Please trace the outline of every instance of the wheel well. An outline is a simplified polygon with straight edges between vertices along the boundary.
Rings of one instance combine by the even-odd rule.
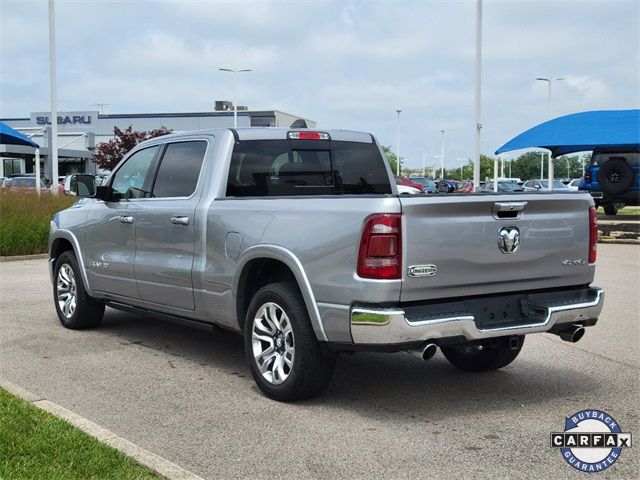
[[[74,250],[71,242],[63,238],[55,239],[50,250],[49,258],[55,261],[60,255],[66,251]]]
[[[266,258],[252,260],[245,265],[239,279],[236,300],[236,306],[237,318],[241,331],[243,331],[245,319],[249,305],[255,293],[264,286],[271,283],[283,281],[288,281],[294,283],[297,287],[297,282],[293,273],[289,267],[284,263],[278,260]]]

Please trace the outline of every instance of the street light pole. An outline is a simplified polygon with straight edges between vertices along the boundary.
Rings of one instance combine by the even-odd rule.
[[[445,130],[441,130],[441,153],[440,157],[441,161],[441,176],[440,174],[441,179],[444,179],[444,157],[445,159],[444,152],[444,136]]]
[[[232,72],[233,76],[233,80],[234,100],[233,102],[234,106],[234,128],[238,128],[237,119],[237,95],[238,97],[237,88],[237,73],[251,72],[251,69],[237,69],[219,68],[220,71]]]
[[[396,110],[397,114],[397,137],[397,141],[396,146],[397,144],[397,150],[396,154],[397,156],[396,175],[400,177],[400,121],[400,113],[403,111],[399,109]]]
[[[54,0],[49,0],[49,36],[50,58],[50,86],[51,108],[51,126],[52,130],[51,143],[49,146],[51,163],[51,190],[53,194],[58,195],[58,140],[57,135],[58,131],[57,118],[57,91],[56,56],[55,29],[55,17]],[[41,180],[38,177],[36,184]]]
[[[481,137],[481,130],[482,126],[481,119],[481,75],[482,53],[482,0],[476,0],[476,29],[475,62],[475,122],[476,126],[475,145],[475,151],[473,175],[474,191],[478,191],[480,182]]]
[[[549,119],[553,118],[552,97],[553,81],[561,81],[565,78],[551,78],[539,77],[535,79],[538,81],[543,81],[548,83],[548,115]]]
[[[426,155],[424,152],[422,155],[422,176],[425,177],[426,177]]]

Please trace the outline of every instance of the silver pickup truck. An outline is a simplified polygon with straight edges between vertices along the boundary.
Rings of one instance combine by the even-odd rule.
[[[593,200],[588,194],[547,192],[494,194],[400,195],[378,143],[371,134],[337,130],[319,131],[301,129],[247,128],[187,132],[156,138],[138,145],[119,163],[104,186],[96,186],[93,176],[77,174],[66,178],[65,193],[82,197],[70,208],[55,214],[50,224],[49,259],[56,313],[65,327],[76,329],[98,326],[106,306],[204,326],[234,330],[243,334],[247,360],[256,383],[267,396],[281,401],[314,397],[329,383],[338,353],[362,351],[407,351],[427,360],[439,349],[454,366],[471,371],[488,371],[506,366],[519,355],[526,333],[550,332],[575,343],[595,323],[602,309],[603,291],[591,285],[595,270],[597,227]]]

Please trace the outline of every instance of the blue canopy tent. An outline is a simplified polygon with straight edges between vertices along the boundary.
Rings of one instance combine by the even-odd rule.
[[[35,148],[39,148],[38,144],[37,144],[29,138],[23,134],[15,130],[4,123],[0,122],[0,144],[21,145],[26,146],[30,146]]]
[[[570,153],[582,151],[589,151],[603,147],[637,147],[640,143],[640,110],[628,110],[587,111],[556,118],[534,127],[520,134],[497,149],[495,153],[499,154],[515,150],[529,148],[542,148],[550,150],[553,157]]]
[[[565,154],[583,151],[590,151],[601,148],[630,148],[637,149],[640,144],[640,110],[614,110],[581,112],[556,118],[536,126],[518,135],[503,145],[494,152],[498,155],[510,151],[531,148],[548,149],[551,153],[549,160],[549,185],[552,189],[553,179],[552,158]]]

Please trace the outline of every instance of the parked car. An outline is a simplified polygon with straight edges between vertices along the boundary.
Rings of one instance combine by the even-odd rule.
[[[402,185],[410,187],[417,189],[424,194],[425,190],[424,185],[421,183],[415,182],[408,179],[410,178],[403,176],[394,176],[397,185]]]
[[[422,184],[425,192],[431,194],[438,193],[437,187],[435,182],[431,179],[423,177],[408,177],[411,181]]]
[[[578,179],[573,179],[571,180],[566,184],[567,188],[573,191],[578,191],[579,189],[580,183],[582,179],[580,178],[576,178]]]
[[[27,177],[12,177],[8,185],[12,189],[36,189],[36,180],[35,176],[31,176]],[[43,189],[45,188],[45,184],[41,181],[40,184],[40,188]]]
[[[473,181],[470,181],[466,180],[468,181],[463,181],[458,184],[458,189],[456,190],[460,193],[470,193],[474,192],[474,185]]]
[[[9,178],[4,178],[1,185],[0,186],[5,187],[6,187],[10,186],[11,180],[13,179]]]
[[[437,189],[439,193],[453,193],[457,191],[458,189],[458,182],[453,180],[440,180],[435,184],[437,185]]]
[[[401,194],[419,194],[424,193],[419,190],[419,189],[403,185],[397,185],[398,192]]]
[[[517,183],[510,181],[497,181],[498,192],[523,192],[524,188],[520,187]],[[481,191],[486,192],[494,192],[494,181],[488,181],[482,186]]]
[[[116,167],[107,184],[98,188],[92,175],[76,174],[65,180],[65,193],[85,197],[52,217],[49,241],[49,262],[55,311],[62,325],[73,330],[99,326],[106,306],[203,326],[217,325],[243,334],[246,360],[256,384],[269,397],[286,402],[318,395],[329,383],[339,353],[361,351],[407,351],[426,361],[439,349],[454,366],[472,372],[500,369],[517,359],[527,334],[548,332],[575,343],[597,320],[602,308],[603,291],[593,285],[596,258],[597,224],[591,196],[579,195],[547,201],[547,194],[430,196],[400,194],[375,138],[369,134],[339,130],[256,128],[188,131],[147,140],[136,146]],[[535,347],[558,348],[554,343],[535,342]]]
[[[524,191],[529,191],[548,190],[549,184],[549,180],[542,179],[540,180],[529,180],[524,183],[523,186]],[[559,180],[554,180],[553,185],[553,190],[564,191],[570,190]]]
[[[594,198],[596,205],[601,205],[607,215],[616,215],[619,209],[625,206],[640,206],[640,153],[637,148],[630,152],[628,148],[622,151],[599,150],[593,151],[592,162],[586,171],[579,188],[590,193]]]
[[[6,177],[0,177],[0,188],[4,187],[4,183],[6,179],[7,180],[9,179]]]

